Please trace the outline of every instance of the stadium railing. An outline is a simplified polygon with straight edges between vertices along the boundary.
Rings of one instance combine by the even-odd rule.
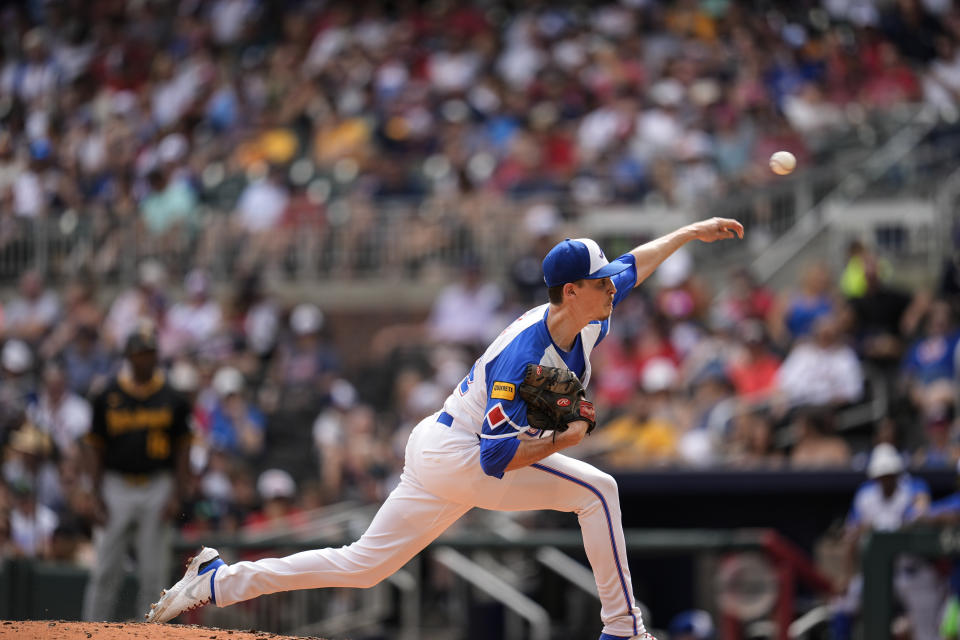
[[[387,586],[366,590],[317,590],[276,594],[224,609],[208,607],[188,616],[188,621],[226,628],[247,628],[291,634],[337,634],[391,622],[403,638],[419,637],[421,621],[423,562],[417,557],[390,583],[402,593],[399,607],[395,604]],[[829,593],[831,586],[797,547],[772,530],[627,530],[624,537],[630,555],[661,556],[665,554],[724,557],[745,552],[761,552],[776,574],[774,592],[767,594],[773,610],[763,613],[773,621],[777,640],[786,640],[796,612],[795,599],[797,581],[817,592]],[[83,568],[13,558],[0,566],[0,616],[9,619],[77,619],[87,572]],[[532,535],[507,540],[497,534],[473,529],[442,536],[421,557],[444,565],[478,588],[502,602],[504,593],[493,587],[511,583],[471,559],[488,552],[516,553],[535,558],[549,549],[583,553],[579,530],[541,530]],[[271,545],[265,542],[252,545],[240,542],[234,537],[205,540],[229,558],[266,551],[275,554],[347,543],[346,539],[318,539]],[[754,598],[751,574],[741,570],[728,582],[729,597],[739,601]],[[739,639],[744,623],[729,611],[720,619],[726,640]],[[530,608],[523,608],[522,614],[543,634],[543,620]],[[176,547],[182,554],[194,551],[197,543],[182,540]],[[125,581],[125,604],[132,602],[130,588],[136,586],[130,574]],[[596,603],[596,597],[581,586],[573,586],[574,592]],[[553,612],[551,618],[555,623],[571,612]],[[136,617],[136,612],[122,610],[121,616]]]

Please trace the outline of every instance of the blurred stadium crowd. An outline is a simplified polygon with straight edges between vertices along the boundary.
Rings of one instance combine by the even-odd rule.
[[[23,225],[42,220],[90,232],[97,250],[19,277],[16,295],[0,302],[0,429],[5,449],[0,511],[1,553],[84,561],[91,505],[78,443],[90,427],[90,398],[122,364],[122,345],[140,318],[152,318],[161,329],[160,353],[171,382],[194,398],[192,466],[197,478],[180,524],[183,533],[287,530],[308,510],[344,500],[379,502],[394,485],[409,428],[441,405],[485,343],[522,310],[544,300],[538,260],[584,204],[645,201],[688,207],[767,181],[766,157],[784,147],[803,159],[829,157],[832,140],[874,114],[924,100],[954,114],[960,93],[960,11],[938,0],[783,2],[759,13],[727,0],[569,4],[192,1],[36,0],[0,10],[0,242],[0,255],[20,250]],[[890,265],[864,246],[852,245],[843,270],[811,264],[789,290],[771,291],[740,270],[716,296],[697,275],[691,255],[680,251],[618,309],[613,334],[596,353],[593,391],[607,423],[578,452],[610,467],[863,468],[870,443],[894,442],[916,466],[953,467],[959,455],[954,414],[960,268],[951,262],[928,292],[913,294],[892,286]],[[472,255],[477,210],[495,210],[527,195],[566,204],[525,210],[532,239],[515,254],[509,283],[488,280],[479,256],[458,262],[463,277],[442,289],[425,323],[386,326],[370,337],[368,354],[345,353],[323,310],[308,302],[276,298],[262,275],[287,268],[288,247],[307,238],[322,267],[336,228],[339,254],[379,261],[381,217],[395,198],[418,203],[407,213],[458,228],[459,255]],[[438,256],[435,236],[413,235],[406,255]],[[879,398],[889,410],[883,420],[850,417]],[[347,270],[313,272],[348,279],[369,265],[354,257]]]
[[[84,265],[100,276],[121,278],[130,272],[129,247],[160,256],[180,277],[193,264],[227,275],[264,268],[299,269],[289,250],[300,246],[322,275],[340,266],[348,276],[388,264],[396,253],[412,268],[443,250],[435,225],[458,229],[460,245],[479,233],[477,209],[510,218],[512,201],[524,197],[563,199],[563,215],[575,218],[583,205],[640,201],[688,208],[770,179],[765,162],[773,150],[791,149],[803,166],[809,157],[823,163],[840,137],[875,116],[924,99],[955,118],[960,80],[960,17],[947,0],[772,2],[765,10],[730,0],[666,2],[647,0],[584,4],[401,2],[118,1],[36,1],[6,6],[0,76],[0,182],[0,256],[23,254],[29,221],[49,220],[66,235],[84,233],[92,247],[51,268],[67,274]],[[401,247],[385,247],[398,220],[417,221],[424,228],[392,239]],[[389,198],[407,206],[386,207]]]

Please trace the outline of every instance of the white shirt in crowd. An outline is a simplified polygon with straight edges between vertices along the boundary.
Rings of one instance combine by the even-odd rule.
[[[181,353],[184,349],[198,346],[207,340],[213,337],[220,327],[222,319],[222,312],[219,304],[211,299],[199,305],[188,302],[177,303],[170,309],[166,317],[166,323],[161,338],[162,351],[166,354],[171,354]]]
[[[778,387],[789,399],[792,405],[824,405],[834,402],[851,402],[856,400],[862,395],[863,375],[860,363],[854,351],[848,345],[838,345],[825,348],[810,342],[797,344],[789,354],[778,372]]]
[[[69,451],[75,447],[78,440],[90,430],[92,415],[91,405],[86,399],[70,391],[66,391],[59,403],[54,404],[46,393],[40,395],[38,401],[27,409],[28,417],[39,429],[49,435],[60,453]]]
[[[39,323],[49,327],[53,325],[59,316],[60,308],[58,296],[52,290],[47,290],[34,300],[29,300],[23,297],[18,297],[11,301],[5,310],[5,323],[7,332],[14,333],[23,326],[34,323]]]
[[[244,190],[238,202],[236,213],[239,224],[248,232],[260,232],[270,230],[279,224],[286,209],[289,201],[289,195],[287,191],[269,179],[265,178],[250,183]]]
[[[10,514],[11,537],[12,541],[19,551],[29,557],[35,556],[42,548],[50,543],[54,532],[59,523],[58,517],[53,510],[41,504],[37,503],[33,514],[26,513],[17,508],[13,509]]]
[[[496,313],[502,301],[502,294],[496,284],[486,283],[473,288],[466,287],[461,283],[455,283],[445,288],[439,295],[434,304],[428,323],[431,333],[437,340],[461,343],[485,342],[502,328],[496,325]]]

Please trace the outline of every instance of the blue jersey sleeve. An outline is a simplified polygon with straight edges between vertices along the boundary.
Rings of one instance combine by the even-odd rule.
[[[519,396],[519,387],[524,377],[526,365],[531,362],[539,361],[539,355],[525,348],[521,336],[486,366],[487,393],[485,414],[481,434],[481,466],[486,474],[501,479],[506,467],[513,458],[520,443],[517,436],[528,428],[526,403]]]
[[[904,513],[904,521],[912,521],[921,516],[926,515],[930,506],[931,496],[929,486],[926,481],[920,478],[910,477],[911,500]]]
[[[616,289],[614,296],[613,305],[614,308],[635,288],[637,280],[637,273],[635,257],[632,254],[628,253],[617,258],[614,262],[621,262],[631,265],[627,269],[611,277],[611,279]],[[601,331],[596,344],[598,344],[607,336],[610,326],[610,319],[608,318],[600,322],[601,326]]]
[[[948,514],[956,514],[960,513],[960,493],[955,493],[932,503],[927,513],[932,516],[938,516]]]
[[[632,254],[626,253],[615,260],[614,262],[623,263],[630,265],[627,269],[611,277],[611,279],[616,289],[613,304],[614,308],[634,289],[637,283],[637,276],[636,259]]]

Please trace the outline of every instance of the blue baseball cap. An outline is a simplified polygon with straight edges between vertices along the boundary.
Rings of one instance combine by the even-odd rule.
[[[610,263],[599,246],[594,240],[586,238],[571,239],[567,238],[552,248],[543,260],[544,280],[548,288],[584,279],[598,279],[612,276],[629,268],[629,264],[621,262]]]

